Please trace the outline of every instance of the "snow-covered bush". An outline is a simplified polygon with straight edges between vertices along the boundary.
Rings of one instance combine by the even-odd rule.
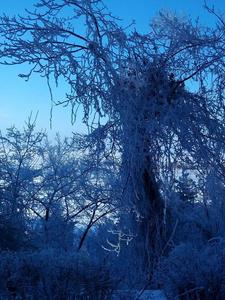
[[[15,218],[15,216],[7,216],[4,214],[0,213],[0,237],[1,235],[0,244],[0,250],[10,250],[14,251],[23,249],[28,246],[29,240],[28,233],[26,230],[25,224],[24,224],[23,220]]]
[[[44,251],[31,253],[27,252],[11,253],[13,252],[2,252],[0,258],[0,296],[5,297],[4,299],[12,299],[9,297],[19,297],[22,299],[69,299],[73,297],[88,296],[92,299],[110,299],[111,291],[113,287],[113,282],[110,278],[108,270],[102,265],[92,264],[88,258],[73,252],[67,252],[52,250],[49,249]]]
[[[155,282],[165,290],[169,299],[199,299],[203,300],[216,299],[225,299],[225,239],[219,238],[213,238],[203,247],[197,247],[192,243],[181,244],[175,247],[171,252],[168,257],[163,259],[160,263],[154,277]]]

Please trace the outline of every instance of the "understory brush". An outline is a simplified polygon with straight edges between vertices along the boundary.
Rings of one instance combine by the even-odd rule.
[[[225,299],[225,238],[213,238],[204,246],[198,247],[191,243],[183,243],[175,247],[168,256],[162,259],[154,276],[154,281],[164,289],[169,299],[189,300],[187,299],[196,300],[220,300]]]
[[[77,253],[49,249],[35,252],[1,252],[0,257],[0,296],[4,299],[41,299],[45,300],[58,299],[81,299],[78,297],[88,297],[91,299],[110,299],[111,292],[115,283],[111,280],[109,272],[106,266],[91,263],[88,257]]]

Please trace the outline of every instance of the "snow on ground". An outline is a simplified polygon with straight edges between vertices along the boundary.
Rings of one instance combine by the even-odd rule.
[[[142,293],[142,295],[137,299],[142,300],[167,300],[167,299],[164,293],[162,292],[164,291],[158,290],[147,290]]]
[[[136,290],[129,291],[127,290],[117,290],[114,295],[113,300],[123,300],[132,299],[139,300],[167,300],[167,299],[163,291],[159,290],[146,290],[142,292],[140,292]]]

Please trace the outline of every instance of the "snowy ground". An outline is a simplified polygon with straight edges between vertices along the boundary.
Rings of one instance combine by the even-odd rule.
[[[168,300],[162,290],[146,290],[143,292],[142,293],[136,290],[131,291],[119,290],[121,291],[117,291],[114,295],[113,300],[126,300],[130,299],[141,300]]]

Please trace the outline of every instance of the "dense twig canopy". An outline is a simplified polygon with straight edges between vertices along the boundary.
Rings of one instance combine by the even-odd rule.
[[[144,35],[137,32],[133,29],[129,30],[120,26],[120,21],[112,16],[101,1],[59,0],[41,0],[35,7],[34,12],[27,12],[27,16],[22,16],[10,18],[6,16],[1,17],[0,25],[1,37],[0,51],[1,63],[10,64],[16,64],[27,63],[31,65],[29,72],[19,76],[29,79],[33,72],[37,72],[48,79],[48,83],[53,77],[56,83],[63,77],[69,85],[70,91],[62,102],[63,104],[71,103],[74,115],[78,104],[82,104],[84,108],[84,117],[85,121],[96,112],[99,117],[106,116],[114,120],[124,104],[120,98],[122,92],[125,88],[127,93],[132,93],[132,86],[140,94],[140,86],[147,84],[146,75],[149,71],[153,73],[155,68],[163,70],[166,77],[172,76],[175,81],[172,92],[176,90],[180,84],[189,80],[197,80],[200,89],[218,89],[222,90],[224,82],[223,72],[224,62],[224,21],[217,15],[218,25],[214,28],[203,28],[197,23],[193,24],[190,19],[178,18],[168,13],[161,13],[153,22],[149,29],[149,33]]]

